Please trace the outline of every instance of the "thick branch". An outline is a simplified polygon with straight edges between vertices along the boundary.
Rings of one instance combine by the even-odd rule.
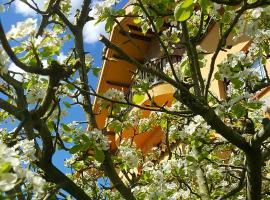
[[[256,147],[252,147],[252,150],[246,154],[247,162],[247,199],[250,200],[257,200],[261,199],[262,181],[262,165],[263,163],[262,158],[262,154],[260,148]]]
[[[22,114],[18,108],[11,104],[10,104],[2,99],[0,97],[0,108],[2,109],[8,113],[14,116],[18,119],[23,119],[23,115]]]
[[[44,14],[42,15],[42,19],[36,35],[36,37],[43,34],[44,29],[45,29],[49,22],[49,18],[53,15],[56,9],[56,7],[58,7],[61,0],[50,0],[50,3],[49,1],[48,7]],[[41,14],[43,13],[38,12]]]
[[[83,3],[79,18],[78,18],[77,22],[77,26],[83,27],[86,22],[88,18],[88,16],[90,9],[91,0],[84,0]]]
[[[190,67],[191,71],[192,79],[194,83],[194,90],[197,95],[200,96],[202,95],[202,91],[204,87],[204,85],[200,69],[198,60],[198,56],[195,55],[195,51],[193,51],[193,45],[190,41],[190,39],[188,31],[186,22],[185,21],[181,23],[185,40],[187,52],[187,54],[189,58]]]
[[[91,198],[79,187],[71,180],[64,174],[58,169],[50,163],[49,163],[45,161],[42,161],[37,163],[37,166],[41,168],[45,173],[45,179],[58,185],[66,191],[71,195],[78,200],[90,200]]]
[[[105,170],[106,174],[110,179],[115,187],[121,194],[125,199],[130,200],[135,200],[135,198],[132,193],[130,189],[124,184],[118,175],[118,174],[116,171],[112,161],[110,152],[106,151],[105,153],[104,151],[105,156],[105,160],[103,164],[104,172]]]

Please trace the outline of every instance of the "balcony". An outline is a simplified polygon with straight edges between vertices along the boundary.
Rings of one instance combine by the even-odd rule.
[[[164,70],[168,68],[167,65],[168,67],[169,60],[167,56],[163,56],[161,57],[152,59],[149,61],[145,62],[144,66],[145,65],[148,68],[156,69],[155,70],[164,72]],[[156,76],[151,75],[148,73],[142,71],[138,71],[138,76],[142,79],[148,82],[150,86],[153,86],[162,82],[164,82]],[[181,55],[170,55],[173,64],[181,61],[182,57]],[[132,85],[136,84],[136,80],[134,80]]]

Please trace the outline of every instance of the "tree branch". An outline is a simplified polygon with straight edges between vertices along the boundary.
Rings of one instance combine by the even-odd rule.
[[[23,63],[17,58],[9,44],[4,31],[1,21],[0,22],[0,40],[4,49],[10,58],[14,63],[16,65],[20,68],[26,72],[38,74],[43,75],[48,75],[49,73],[48,69],[42,69],[42,67],[38,66],[28,66]]]

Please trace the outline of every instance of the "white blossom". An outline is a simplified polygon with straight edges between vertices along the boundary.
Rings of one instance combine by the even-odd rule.
[[[213,3],[213,7],[216,12],[218,12],[220,10],[221,6],[221,4]]]
[[[1,45],[0,48],[0,73],[1,75],[9,73],[8,72],[9,58],[8,56],[2,47]]]
[[[90,139],[94,141],[96,146],[99,150],[108,150],[110,148],[110,144],[107,136],[104,135],[101,130],[97,129],[93,129],[93,130],[87,133],[87,135]]]
[[[14,188],[16,184],[17,179],[17,175],[12,173],[1,173],[0,176],[0,191],[8,191]]]
[[[26,176],[27,180],[32,184],[33,188],[34,191],[38,193],[43,193],[43,188],[45,184],[45,180],[39,176],[35,173],[31,171],[27,171]]]
[[[30,140],[26,139],[21,141],[20,140],[19,145],[23,153],[23,156],[21,158],[25,163],[29,163],[29,161],[33,161],[37,160],[36,156],[35,155],[35,149],[34,144],[35,146],[34,140]]]
[[[34,104],[41,100],[45,97],[46,91],[43,85],[41,84],[34,84],[28,91],[27,96],[26,94],[27,102],[30,104]]]
[[[105,9],[111,8],[114,5],[120,1],[118,0],[103,0],[105,1],[100,1],[96,3],[92,11],[93,16],[97,18],[101,15],[104,14]]]
[[[45,180],[35,173],[26,168],[23,168],[20,164],[20,156],[19,151],[16,150],[19,148],[19,145],[15,145],[13,148],[9,148],[4,144],[0,141],[0,167],[2,170],[4,166],[8,166],[8,165],[13,169],[11,173],[9,169],[7,172],[3,171],[0,172],[0,191],[8,191],[14,188],[17,183],[18,179],[22,179],[26,178],[26,179],[32,186],[34,190],[34,192],[39,193],[43,193],[43,189],[45,184]],[[23,152],[29,153],[34,151],[33,150],[29,151],[32,141],[27,140],[26,147],[25,147]],[[26,155],[22,155],[23,158]]]
[[[119,152],[121,156],[126,163],[130,168],[131,169],[138,167],[140,161],[139,158],[138,153],[134,146],[130,146],[129,143],[129,141],[124,141],[119,147]]]
[[[110,89],[106,91],[103,95],[104,97],[114,100],[122,102],[125,102],[125,96],[123,92],[123,91],[118,90],[113,88],[110,88]]]
[[[33,34],[35,32],[37,25],[37,19],[29,18],[28,17],[25,21],[17,22],[16,26],[12,25],[11,28],[11,29],[7,34],[7,38],[10,39],[18,39],[23,38],[30,34]]]
[[[263,10],[263,8],[257,8],[253,9],[251,14],[253,18],[259,18],[260,17]]]

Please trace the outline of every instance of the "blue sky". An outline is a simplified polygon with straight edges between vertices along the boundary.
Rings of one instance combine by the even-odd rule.
[[[94,27],[95,21],[91,21],[86,24],[84,29],[85,51],[90,53],[93,56],[94,60],[93,66],[98,67],[102,67],[102,53],[103,45],[97,40],[100,34],[108,35],[104,29],[104,22]],[[6,32],[10,30],[11,26],[16,24],[18,21],[22,21],[28,18],[31,18],[40,20],[40,17],[23,3],[18,0],[16,0],[13,2],[11,7],[6,9],[6,12],[0,14],[0,19],[3,25]],[[70,169],[65,168],[63,164],[64,163],[64,159],[70,157],[70,153],[63,151],[57,151],[53,159],[54,164],[65,173],[69,173]],[[81,109],[77,107],[73,107],[68,113],[72,113],[66,117],[65,120],[66,123],[76,120],[77,121],[84,120],[84,116]],[[70,18],[72,21],[72,16],[75,12],[81,5],[83,0],[71,0],[72,4],[72,14]],[[59,58],[61,60],[73,46],[72,47],[73,43],[65,45]],[[97,80],[98,79],[92,76],[88,78],[93,88],[96,88]],[[35,0],[41,9],[44,3],[44,0]],[[117,7],[123,7],[128,0],[122,0]],[[14,71],[19,70],[14,64],[10,64],[10,68]],[[13,129],[15,125],[8,124],[6,125],[0,125],[1,126]],[[0,4],[4,4],[10,0],[0,0]],[[97,0],[94,1],[94,3],[98,1]]]

